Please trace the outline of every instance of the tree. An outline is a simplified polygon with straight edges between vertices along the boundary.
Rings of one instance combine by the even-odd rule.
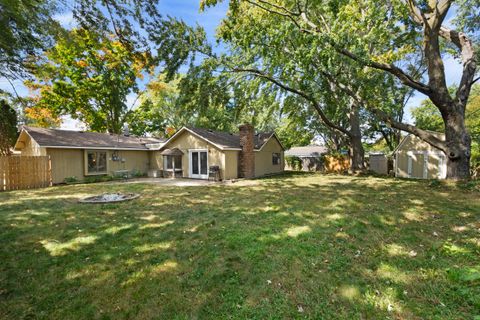
[[[51,17],[62,8],[63,1],[35,0],[19,0],[15,1],[1,0],[0,5],[0,40],[0,77],[6,78],[10,80],[26,76],[26,63],[30,56],[52,46],[54,42],[54,36],[58,34],[61,29],[59,24]]]
[[[472,87],[472,91],[467,104],[465,117],[466,121],[466,127],[472,138],[471,157],[471,168],[474,169],[480,167],[480,84],[476,84]],[[430,100],[424,100],[419,107],[412,109],[412,115],[415,121],[415,125],[422,129],[435,131],[444,133],[444,129],[442,116],[438,109],[433,104]],[[456,88],[452,88],[451,91],[457,90]]]
[[[439,139],[434,135],[415,126],[399,122],[377,109],[372,109],[383,121],[396,128],[414,134],[433,146],[442,150],[447,156],[447,179],[461,179],[470,177],[469,168],[471,138],[465,126],[465,108],[473,83],[479,79],[475,77],[477,69],[474,43],[467,33],[478,34],[479,25],[471,22],[478,19],[480,8],[478,1],[462,1],[456,14],[469,13],[456,18],[458,28],[463,28],[463,32],[446,27],[445,20],[454,0],[420,1],[418,5],[415,0],[382,2],[374,1],[337,1],[308,3],[300,0],[272,1],[264,0],[230,1],[229,23],[235,22],[243,5],[263,10],[263,18],[270,16],[280,17],[289,23],[289,27],[312,37],[313,41],[312,53],[317,54],[327,47],[332,48],[336,53],[357,63],[393,75],[405,85],[427,96],[441,113],[445,129],[445,141]],[[449,94],[446,80],[442,53],[453,49],[460,56],[463,66],[463,71],[460,83],[454,95]],[[427,72],[427,84],[418,79],[401,66],[401,62],[407,60],[410,55],[423,55]],[[218,0],[204,0],[201,5],[214,5]],[[422,44],[421,50],[415,50],[415,44]],[[389,47],[384,47],[385,43],[390,43]]]
[[[63,115],[69,115],[84,122],[90,130],[103,132],[120,133],[123,124],[126,120],[132,106],[127,106],[127,96],[132,93],[138,93],[137,78],[141,78],[149,59],[148,54],[132,51],[115,37],[83,29],[73,29],[67,38],[60,39],[53,48],[47,51],[43,59],[39,58],[31,68],[36,80],[25,83],[38,95],[34,97],[35,105],[32,110],[50,110],[54,116]]]
[[[0,155],[11,155],[11,149],[15,143],[17,136],[17,115],[14,109],[9,105],[7,101],[2,99],[0,102]]]
[[[374,106],[388,114],[402,115],[401,111],[397,113],[399,96],[403,97],[405,93],[391,90],[391,86],[398,86],[393,77],[359,67],[357,63],[336,53],[333,48],[322,46],[322,40],[305,33],[290,20],[281,15],[271,14],[260,3],[253,1],[232,1],[230,14],[224,21],[219,33],[221,39],[227,42],[232,53],[225,63],[233,72],[240,72],[250,75],[249,80],[255,77],[274,84],[279,92],[278,98],[282,100],[292,95],[299,97],[297,111],[307,102],[310,106],[310,110],[316,113],[320,122],[329,128],[326,132],[332,136],[336,135],[336,141],[346,141],[350,150],[352,171],[364,171],[364,153],[362,141],[366,128],[366,120],[373,117],[367,110]],[[391,133],[376,125],[377,130],[385,131],[388,138]],[[386,47],[389,42],[385,39],[378,39]],[[393,94],[385,95],[385,91]]]
[[[425,130],[429,130],[439,132],[443,132],[444,129],[443,120],[440,112],[430,100],[424,100],[419,107],[412,109],[412,115],[415,121],[415,125],[420,128]]]

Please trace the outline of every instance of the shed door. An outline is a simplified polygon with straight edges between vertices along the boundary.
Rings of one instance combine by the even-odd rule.
[[[413,178],[424,178],[425,160],[425,158],[423,154],[412,154],[414,155],[410,155],[411,159],[411,172],[410,176]]]

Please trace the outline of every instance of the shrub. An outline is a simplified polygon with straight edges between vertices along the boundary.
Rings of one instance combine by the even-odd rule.
[[[142,172],[139,170],[133,169],[135,170],[132,170],[131,176],[133,177],[137,177],[137,178],[141,177],[145,177],[146,175],[146,173]]]
[[[112,181],[113,179],[113,177],[109,175],[101,175],[99,176],[89,176],[85,178],[84,182],[87,183],[94,183],[101,182]]]
[[[289,167],[293,169],[293,170],[300,171],[302,168],[302,161],[299,157],[295,156],[285,156],[285,161]]]
[[[78,180],[76,176],[69,176],[71,177],[66,177],[64,180],[65,183],[68,184],[73,184],[78,182]]]

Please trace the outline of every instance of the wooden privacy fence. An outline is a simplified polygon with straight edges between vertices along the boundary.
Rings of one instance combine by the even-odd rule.
[[[324,157],[324,168],[325,172],[329,173],[334,172],[338,173],[346,171],[348,171],[350,167],[350,161],[349,157],[345,156],[334,156],[328,155]]]
[[[0,191],[26,189],[47,187],[52,185],[51,170],[51,162],[49,156],[4,156],[0,158]]]

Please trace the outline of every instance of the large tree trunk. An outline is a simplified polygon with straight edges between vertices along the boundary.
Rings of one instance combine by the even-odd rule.
[[[364,150],[361,139],[361,136],[353,136],[351,137],[350,138],[350,145],[349,149],[350,157],[350,171],[353,173],[361,172],[365,171],[364,158]]]
[[[464,114],[458,111],[453,113],[448,113],[444,115],[445,129],[445,138],[447,161],[447,178],[455,180],[466,179],[470,178],[470,160],[471,138],[465,127]]]
[[[364,150],[363,145],[361,140],[362,136],[360,125],[360,121],[359,108],[352,102],[351,109],[349,116],[350,132],[349,136],[350,170],[352,173],[361,172],[365,170],[364,159]]]

